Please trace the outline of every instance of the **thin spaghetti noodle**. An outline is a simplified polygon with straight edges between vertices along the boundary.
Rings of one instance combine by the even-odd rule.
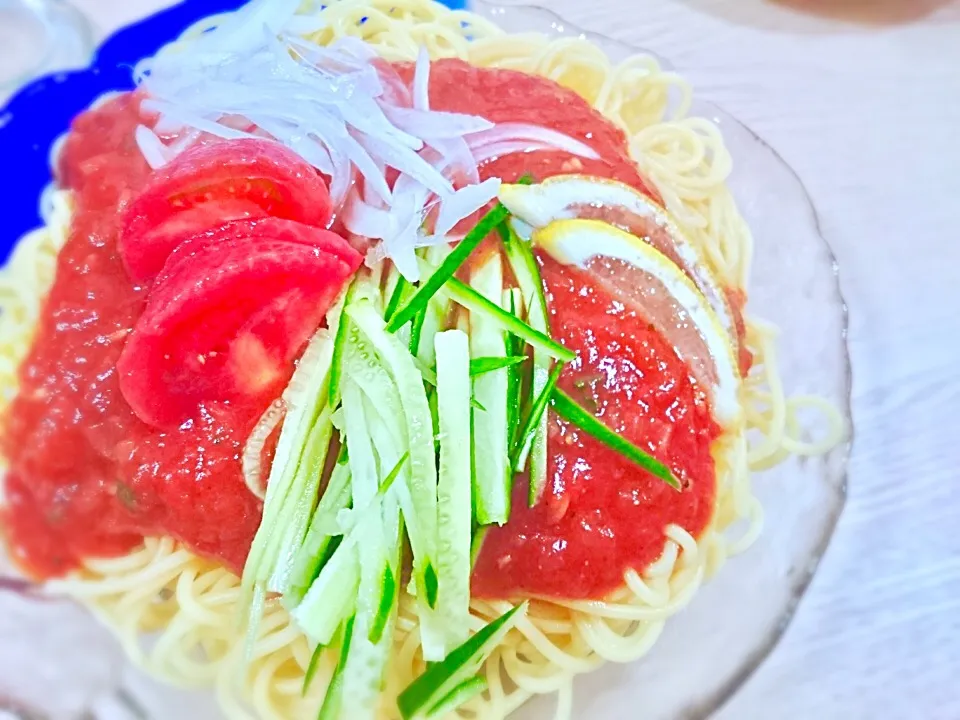
[[[761,531],[763,511],[751,488],[751,472],[768,468],[791,454],[823,453],[843,436],[843,420],[827,402],[814,397],[785,398],[776,363],[775,328],[748,318],[748,341],[756,366],[741,390],[748,430],[717,447],[717,496],[713,521],[699,540],[678,526],[669,526],[662,558],[641,573],[628,571],[623,587],[602,601],[532,601],[529,610],[485,664],[489,689],[456,712],[461,718],[504,718],[533,695],[557,694],[557,718],[570,717],[572,677],[608,662],[630,662],[649,652],[667,620],[688,604],[699,588],[729,557],[745,550]],[[725,183],[733,163],[715,124],[687,116],[691,89],[680,76],[662,70],[653,58],[639,55],[614,66],[597,47],[582,39],[551,40],[538,35],[507,35],[478,15],[448,10],[427,0],[369,0],[365,2],[336,2],[317,10],[326,26],[308,37],[321,45],[345,35],[361,37],[388,60],[412,60],[422,45],[435,57],[458,57],[480,66],[511,68],[547,77],[581,94],[628,133],[632,157],[660,191],[668,207],[716,273],[730,286],[744,288],[750,268],[752,237]],[[332,653],[324,654],[309,692],[302,696],[303,678],[313,652],[278,600],[269,601],[249,656],[237,624],[241,597],[238,578],[215,563],[198,557],[169,538],[147,538],[140,548],[121,558],[87,560],[84,571],[50,586],[85,603],[114,630],[130,657],[158,677],[181,686],[214,687],[227,718],[286,718],[314,716],[335,667]],[[56,254],[70,230],[70,199],[66,193],[54,193],[46,226],[24,238],[0,278],[0,403],[5,404],[17,390],[17,368],[28,349],[45,294],[53,281]],[[396,718],[396,695],[424,670],[412,598],[403,597],[381,715]],[[798,412],[814,408],[827,418],[827,434],[812,444],[799,438]],[[473,600],[474,631],[509,607],[506,603]],[[193,26],[179,43],[218,23],[216,16]]]

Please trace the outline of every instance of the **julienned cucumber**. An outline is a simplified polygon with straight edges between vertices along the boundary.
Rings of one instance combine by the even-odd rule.
[[[267,590],[284,594],[288,592],[297,556],[304,542],[310,522],[314,503],[324,471],[333,431],[330,408],[323,408],[310,433],[286,503],[288,507],[278,525],[277,537],[281,539],[275,551],[275,565],[267,584]]]
[[[510,223],[504,223],[502,233],[505,252],[527,308],[527,322],[535,329],[545,334],[550,335],[549,319],[539,266],[528,244],[513,231]],[[547,433],[548,415],[545,411],[541,416],[529,444],[522,449],[514,470],[521,473],[530,458],[530,477],[528,503],[533,506],[539,498],[546,484],[547,470]],[[535,402],[543,393],[548,381],[550,357],[542,349],[533,346],[534,363],[532,373],[530,401]]]
[[[576,353],[566,348],[552,339],[545,333],[534,328],[520,320],[499,305],[502,295],[498,293],[497,302],[493,302],[470,286],[454,278],[450,278],[440,291],[458,304],[472,312],[481,312],[491,317],[505,330],[521,338],[534,347],[541,350],[551,357],[568,363],[576,357]],[[432,269],[424,260],[421,264],[421,270],[428,271]]]
[[[473,377],[474,396],[486,411],[473,411],[474,442],[483,444],[475,446],[474,463],[473,511],[478,524],[503,524],[508,520],[510,509],[510,491],[513,474],[510,465],[510,440],[508,436],[508,373],[505,368]],[[476,357],[506,357],[506,340],[503,327],[488,313],[478,308],[470,312],[470,353]],[[500,255],[494,252],[481,264],[473,268],[470,281],[477,293],[500,309],[499,304],[502,300],[503,274]]]
[[[443,329],[450,311],[451,304],[448,298],[440,293],[432,297],[426,308],[420,334],[419,349],[417,355],[418,360],[426,367],[432,367],[436,361],[434,350],[434,336]],[[447,245],[442,244],[426,248],[426,258],[429,263],[436,266],[441,264],[450,252]]]
[[[346,513],[347,531],[311,586],[300,605],[292,608],[291,613],[298,625],[311,640],[322,645],[329,644],[340,624],[356,610],[358,588],[360,580],[360,561],[359,548],[363,541],[364,531],[371,517],[382,523],[390,537],[400,536],[399,523],[390,517],[397,512],[397,506],[392,500],[390,492],[395,486],[394,481],[407,460],[405,455],[381,482],[376,495],[362,507],[356,507]],[[341,510],[340,517],[346,514]]]
[[[486,677],[478,675],[465,681],[456,687],[445,697],[440,699],[428,712],[427,716],[428,720],[442,720],[446,718],[458,708],[486,690],[489,686]]]
[[[440,447],[438,489],[438,612],[451,646],[456,646],[466,639],[469,623],[472,522],[471,503],[471,418],[468,338],[461,330],[451,330],[436,335],[438,431]]]
[[[293,609],[291,613],[298,626],[313,642],[325,645],[330,643],[337,629],[345,619],[352,614],[356,604],[359,581],[359,559],[355,537],[345,537],[310,587],[301,604]]]
[[[311,340],[283,396],[287,410],[268,480],[263,515],[245,565],[241,582],[241,606],[249,610],[247,625],[247,643],[251,643],[257,633],[268,581],[275,577],[281,555],[285,562],[283,572],[289,571],[306,531],[321,477],[298,472],[305,450],[325,403],[337,325],[331,325],[329,329],[319,330]],[[341,302],[328,313],[328,322],[335,323],[339,320]],[[275,580],[284,581],[282,575]]]
[[[442,658],[445,650],[442,632],[439,628],[430,601],[435,585],[435,566],[437,528],[437,472],[430,409],[421,375],[407,347],[394,335],[387,332],[384,321],[369,302],[358,300],[347,309],[347,314],[376,352],[395,385],[401,403],[405,449],[410,453],[410,469],[406,476],[409,503],[403,510],[413,557],[413,580],[415,584],[424,654],[429,661]]]
[[[491,622],[448,655],[444,660],[431,666],[398,696],[397,705],[404,720],[420,720],[429,716],[432,711],[456,689],[476,675],[485,660],[500,643],[515,623],[517,614],[526,611],[525,602]]]
[[[504,206],[497,203],[456,246],[442,263],[432,271],[416,292],[397,312],[390,320],[388,327],[389,332],[395,332],[412,319],[429,301],[436,293],[456,272],[477,246],[510,215]]]
[[[388,583],[384,580],[399,571],[400,539],[398,532],[389,538],[384,527],[397,527],[396,521],[385,517],[388,505],[380,488],[379,475],[388,476],[393,472],[377,459],[369,429],[378,420],[366,414],[364,399],[360,390],[348,375],[344,378],[343,393],[345,432],[350,449],[349,461],[353,478],[353,502],[355,508],[366,508],[357,519],[352,535],[356,532],[360,570],[357,600],[349,654],[343,672],[343,694],[349,701],[349,708],[343,708],[339,716],[346,720],[374,719],[379,705],[380,690],[393,641],[392,620],[396,612],[396,583]],[[381,630],[374,641],[375,629],[380,623],[387,631]],[[398,513],[397,504],[389,504],[390,511]]]
[[[350,617],[343,625],[341,631],[341,646],[337,665],[332,677],[318,715],[318,720],[337,720],[343,708],[343,675],[351,650],[351,641],[353,633],[354,618]]]
[[[303,598],[312,583],[318,575],[324,562],[329,559],[328,549],[339,535],[336,529],[336,519],[340,510],[350,507],[351,502],[350,473],[348,464],[336,464],[314,514],[306,537],[296,557],[283,602],[290,607],[296,606]]]

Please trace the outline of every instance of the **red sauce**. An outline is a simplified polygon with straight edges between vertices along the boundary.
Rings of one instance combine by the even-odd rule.
[[[439,110],[480,115],[496,123],[527,123],[553,129],[584,142],[597,152],[600,158],[592,160],[572,156],[561,151],[549,152],[518,153],[490,160],[480,169],[482,178],[498,177],[510,183],[527,174],[538,180],[561,174],[577,173],[615,179],[630,185],[659,200],[659,196],[653,186],[642,177],[629,155],[625,135],[577,94],[545,79],[512,70],[486,70],[476,68],[462,61],[449,59],[432,63],[429,90],[431,108]],[[397,68],[402,78],[409,82],[414,74],[410,65],[402,65]]]
[[[32,351],[21,368],[21,391],[7,414],[1,447],[9,462],[3,518],[17,556],[27,570],[39,576],[58,575],[75,567],[83,557],[121,554],[136,546],[144,535],[165,534],[180,538],[200,553],[221,559],[233,569],[241,568],[260,519],[260,503],[243,485],[239,461],[243,443],[262,408],[202,407],[197,418],[174,433],[163,433],[139,421],[121,395],[115,367],[126,336],[143,310],[145,294],[129,282],[117,252],[118,212],[144,183],[149,171],[133,140],[139,117],[136,98],[126,94],[78,118],[63,150],[59,172],[61,183],[75,192],[76,209],[70,238],[58,259],[57,274]]]
[[[559,386],[621,435],[669,465],[684,485],[680,493],[552,413],[548,438],[548,484],[542,501],[532,509],[527,506],[527,483],[516,483],[510,522],[487,533],[473,576],[473,592],[480,597],[508,598],[531,595],[573,598],[598,598],[621,586],[627,568],[643,569],[662,555],[667,524],[677,524],[697,536],[711,519],[715,489],[715,472],[710,446],[719,433],[703,396],[672,348],[637,314],[591,284],[589,276],[577,268],[565,267],[541,253],[539,258],[550,310],[552,334],[580,354],[562,373]]]
[[[21,370],[22,389],[7,414],[0,447],[10,463],[1,518],[22,566],[39,577],[56,576],[76,567],[83,557],[116,555],[132,549],[144,535],[168,534],[237,571],[242,567],[260,518],[261,504],[243,485],[239,457],[243,442],[263,408],[212,404],[201,407],[196,419],[168,434],[140,423],[120,394],[115,367],[126,336],[143,310],[144,293],[127,279],[117,252],[118,214],[149,174],[134,143],[134,129],[140,120],[135,97],[123,96],[78,118],[63,153],[59,175],[62,185],[75,191],[76,209],[71,237],[59,258],[57,274],[33,347]],[[582,353],[561,378],[563,389],[600,409],[603,420],[671,464],[687,485],[683,493],[668,488],[557,418],[551,418],[551,483],[544,503],[531,511],[524,506],[525,488],[518,485],[514,516],[506,527],[490,532],[473,578],[476,592],[488,596],[531,594],[597,597],[620,584],[625,567],[642,568],[662,553],[664,525],[676,522],[696,534],[710,519],[714,489],[710,444],[718,432],[676,355],[638,319],[595,290],[583,274],[542,259],[556,335]],[[528,172],[538,178],[575,171],[617,178],[650,192],[628,156],[624,135],[572,93],[546,81],[510,71],[478,70],[456,60],[434,63],[430,91],[434,108],[483,114],[493,120],[538,123],[583,139],[602,157],[588,162],[557,151],[495,158],[481,169],[483,175],[513,180]],[[397,68],[409,78],[410,67]]]

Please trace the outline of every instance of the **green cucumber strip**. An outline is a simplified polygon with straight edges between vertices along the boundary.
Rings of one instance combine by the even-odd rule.
[[[509,223],[505,223],[502,230],[505,253],[528,309],[527,318],[531,326],[545,334],[550,335],[549,317],[539,265],[532,251],[529,243],[520,238]],[[547,446],[547,414],[543,412],[529,450],[531,468],[530,473],[528,503],[531,507],[538,501],[546,484],[548,459]],[[531,384],[531,403],[535,403],[545,388],[548,380],[549,356],[534,346],[533,357],[534,361]]]
[[[436,372],[430,367],[424,364],[422,360],[417,360],[417,366],[425,383],[435,388],[437,384]],[[486,411],[486,408],[472,397],[471,400],[471,406],[481,411]],[[423,348],[423,344],[421,344],[421,348]]]
[[[269,475],[262,518],[245,564],[241,584],[242,606],[248,605],[256,587],[266,581],[274,571],[276,557],[271,555],[284,531],[284,525],[279,521],[292,510],[287,501],[308,439],[326,399],[325,389],[329,376],[333,353],[333,340],[336,330],[332,327],[315,333],[282,396],[288,408]],[[294,506],[303,499],[293,496],[290,500]],[[252,618],[251,629],[257,624],[260,618]],[[333,309],[328,317],[332,319],[338,312]]]
[[[472,569],[475,566],[478,558],[481,551],[483,542],[490,526],[479,526],[474,532],[472,537],[470,553],[470,564]]]
[[[409,349],[412,356],[418,356],[421,340],[421,336],[428,308],[424,308],[417,313],[412,320],[410,334]]]
[[[339,464],[334,467],[325,490],[321,497],[304,540],[297,553],[284,596],[284,601],[294,606],[300,602],[330,556],[328,551],[336,535],[329,533],[328,528],[333,525],[340,510],[350,507],[351,501],[350,473],[348,466]]]
[[[330,558],[322,566],[317,577],[299,605],[291,607],[286,596],[283,602],[306,635],[317,642],[328,644],[338,625],[356,605],[359,576],[358,542],[363,542],[364,533],[362,529],[371,519],[380,523],[382,502],[392,509],[397,507],[388,500],[388,494],[408,459],[405,454],[397,463],[390,472],[380,483],[376,495],[363,507],[354,510],[356,519],[350,532],[344,539],[337,535],[331,541]],[[388,535],[399,537],[399,521],[385,524]],[[396,548],[397,560],[393,568],[394,573],[399,573],[399,543]],[[336,531],[329,526],[324,532],[329,535]]]
[[[523,385],[522,369],[517,365],[507,367],[508,379],[507,396],[508,400],[507,429],[508,446],[512,448],[516,440],[521,418],[521,392]],[[519,289],[515,288],[504,289],[504,307],[509,309],[510,313],[519,319],[523,305]],[[525,344],[513,335],[508,333],[506,352],[508,356],[526,359],[525,350]]]
[[[452,304],[442,293],[436,293],[427,306],[421,331],[418,358],[427,367],[435,367],[434,343],[433,339],[436,334],[446,328]],[[449,245],[443,243],[426,248],[425,255],[428,262],[435,267],[441,264],[450,252]]]
[[[506,208],[498,202],[494,208],[487,212],[473,229],[459,242],[436,270],[426,281],[422,282],[416,293],[391,318],[387,327],[388,332],[395,332],[412,319],[420,309],[424,308],[437,291],[451,278],[474,250],[486,237],[505,221],[509,214]]]
[[[677,490],[681,490],[681,485],[667,466],[609,428],[560,390],[555,388],[551,397],[550,404],[559,415],[624,457]]]
[[[388,565],[384,571],[382,582],[383,590],[375,621],[370,628],[368,638],[371,643],[378,644],[383,635],[389,620],[393,607],[397,600],[398,583],[395,574]]]
[[[369,515],[378,512],[378,503],[386,499],[387,495],[402,471],[404,465],[408,459],[408,455],[404,455],[397,463],[386,478],[381,481],[378,493],[364,505],[359,507],[351,507],[340,510],[332,520],[325,521],[320,530],[331,537],[331,548],[326,552],[330,555],[344,537],[357,539],[355,526]]]
[[[392,576],[390,555],[400,556],[400,536],[392,537],[392,549],[384,532],[383,505],[379,504],[376,513],[371,513],[358,524],[360,565],[360,576],[353,638],[351,642],[351,654],[347,661],[343,676],[343,691],[350,704],[349,711],[339,715],[344,720],[374,720],[380,701],[380,693],[393,642],[392,625],[397,609],[396,583],[384,584],[387,572]],[[377,641],[370,640],[373,634],[377,635]],[[390,632],[384,632],[389,625]],[[380,630],[374,633],[378,625]]]
[[[348,617],[352,616],[356,603],[360,572],[356,538],[347,536],[341,543],[311,586],[300,605],[292,609],[291,614],[300,629],[314,642],[326,645],[330,643],[337,629]]]
[[[443,288],[443,292],[455,302],[473,313],[486,315],[508,332],[522,339],[536,349],[557,360],[567,362],[574,360],[577,354],[553,340],[546,334],[521,321],[470,287],[455,278],[450,278]]]
[[[412,516],[406,518],[416,565],[422,570],[433,558],[436,534],[436,469],[432,438],[432,423],[427,399],[419,371],[410,353],[396,337],[386,332],[383,321],[369,305],[363,302],[352,305],[347,312],[359,330],[372,345],[390,376],[399,396],[403,421],[401,430],[408,436],[402,439],[410,455],[409,491],[414,504]],[[382,403],[384,398],[373,395],[370,399],[375,403]]]
[[[309,435],[288,499],[291,509],[282,516],[274,536],[278,540],[272,553],[275,558],[274,568],[267,583],[267,588],[271,591],[284,594],[288,591],[298,555],[307,534],[320,484],[323,476],[333,431],[330,408],[324,408]]]
[[[434,387],[437,387],[437,376],[434,369],[419,359],[415,357],[415,363],[425,383]]]
[[[439,588],[439,579],[435,567],[431,564],[426,567],[425,572],[424,584],[426,593],[426,599],[428,606],[432,609],[436,608],[437,597]]]
[[[343,400],[344,432],[349,451],[349,464],[352,480],[353,504],[355,508],[365,508],[377,494],[379,485],[377,460],[368,430],[368,420],[365,415],[364,405],[360,389],[348,374],[343,385]]]
[[[318,715],[318,720],[333,720],[340,715],[343,697],[343,673],[350,655],[354,623],[354,617],[350,617],[343,625],[341,647],[337,666],[332,677]]]
[[[442,635],[428,602],[427,569],[433,566],[436,551],[437,529],[437,472],[430,410],[422,378],[408,349],[396,336],[387,332],[385,323],[370,304],[361,301],[353,304],[346,310],[354,325],[371,345],[391,378],[400,399],[402,414],[386,420],[397,424],[403,449],[410,452],[409,471],[404,473],[407,492],[399,494],[413,557],[412,579],[416,588],[418,616],[420,620],[424,654],[428,660],[441,659],[445,653]],[[378,405],[383,400],[376,394],[370,394],[371,401]]]
[[[393,624],[398,606],[394,573],[399,572],[401,545],[398,504],[385,502],[388,492],[405,465],[408,455],[404,455],[388,472],[385,458],[397,452],[392,442],[377,452],[372,429],[382,422],[349,372],[360,367],[352,356],[353,348],[347,350],[350,363],[343,390],[345,434],[349,445],[355,507],[362,508],[349,534],[357,540],[360,572],[351,650],[343,675],[343,694],[351,705],[340,713],[341,720],[375,720],[380,701],[380,695],[393,641]]]
[[[440,447],[438,489],[438,612],[452,645],[458,645],[466,639],[469,626],[470,582],[470,550],[472,530],[471,489],[471,391],[469,341],[466,334],[457,329],[437,334],[434,340],[437,363],[437,398]]]
[[[510,465],[510,440],[508,436],[508,388],[509,376],[505,368],[477,376],[472,379],[474,396],[487,411],[474,413],[475,477],[473,492],[473,508],[478,524],[503,524],[508,520],[510,509],[510,493],[513,476]],[[470,354],[475,357],[506,357],[506,338],[503,327],[486,312],[470,311]],[[489,256],[484,263],[472,269],[471,282],[478,295],[500,310],[498,303],[502,301],[503,276],[501,256],[498,252]]]
[[[485,676],[478,675],[465,681],[459,685],[427,712],[427,719],[432,720],[446,718],[458,708],[470,700],[487,690],[488,684]]]
[[[475,377],[498,370],[511,367],[525,362],[528,358],[522,355],[512,355],[505,357],[480,357],[471,359],[469,367],[469,376]]]
[[[535,399],[530,408],[519,435],[517,443],[514,448],[513,456],[513,467],[515,472],[520,473],[525,469],[530,451],[554,389],[564,366],[562,363],[557,363],[549,375],[546,385]]]
[[[339,404],[340,390],[340,379],[342,371],[342,355],[349,323],[342,315],[343,308],[350,304],[355,296],[359,280],[354,279],[350,284],[344,295],[343,302],[339,309],[338,322],[334,343],[328,387],[328,396],[327,401],[330,406],[335,408]]]
[[[384,313],[385,320],[389,321],[396,313],[401,303],[414,288],[403,276],[398,274],[399,278],[391,293]]]
[[[320,660],[327,647],[321,644],[317,644],[311,656],[304,678],[301,693],[302,697],[306,695],[318,669]]]
[[[515,607],[491,622],[453,651],[442,661],[431,666],[398,696],[397,703],[401,716],[406,720],[421,718],[460,685],[475,675],[485,660],[498,645],[513,626],[513,621],[519,610],[526,610],[527,602]]]
[[[384,479],[380,483],[379,492],[384,495],[390,490],[396,480],[400,475],[409,457],[409,450],[399,459]]]

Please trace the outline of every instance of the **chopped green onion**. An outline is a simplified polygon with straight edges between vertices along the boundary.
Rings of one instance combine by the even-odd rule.
[[[555,341],[546,334],[535,329],[517,318],[468,286],[455,278],[450,278],[443,289],[454,301],[470,311],[486,314],[508,332],[522,339],[535,348],[560,361],[567,362],[574,360],[577,354]]]
[[[528,358],[522,355],[502,357],[480,357],[471,359],[469,372],[471,377],[476,377],[491,372],[516,365],[525,362]]]
[[[508,217],[509,213],[502,204],[498,204],[485,214],[478,223],[457,245],[431,276],[419,286],[416,293],[390,318],[387,327],[388,332],[395,332],[412,319],[429,301],[444,284],[452,277],[473,251],[488,235]]]
[[[564,365],[558,362],[551,371],[546,384],[542,391],[536,397],[529,410],[513,453],[513,467],[515,472],[522,472],[526,466],[530,449],[540,425],[540,421],[551,398]]]
[[[559,415],[580,428],[582,430],[677,490],[681,488],[679,481],[675,478],[668,467],[609,428],[580,406],[571,398],[560,390],[555,388],[549,403]]]

